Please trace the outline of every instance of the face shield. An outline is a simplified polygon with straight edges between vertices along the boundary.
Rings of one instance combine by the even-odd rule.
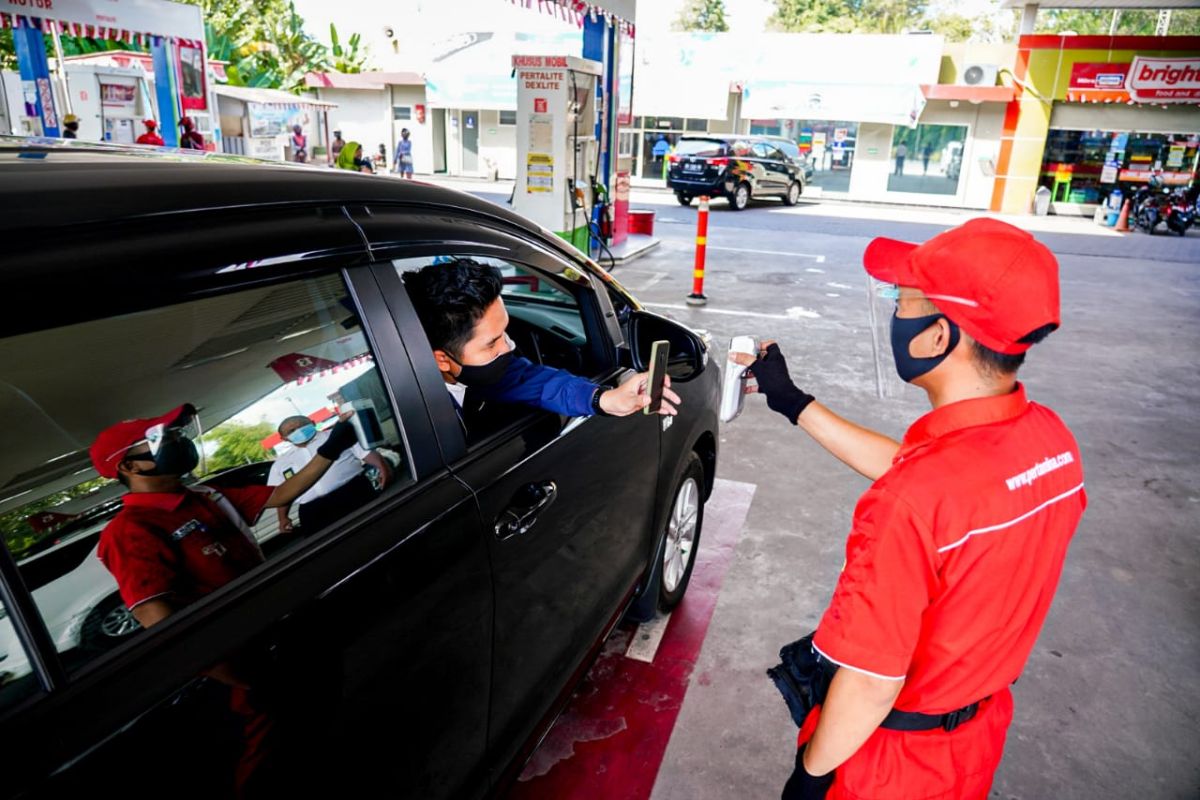
[[[894,284],[885,283],[866,275],[867,285],[868,319],[871,338],[877,396],[881,399],[893,399],[899,397],[904,391],[905,383],[900,379],[895,367],[891,344],[891,325],[899,299],[899,287]]]
[[[868,311],[874,357],[877,393],[881,399],[899,397],[910,382],[936,367],[955,347],[959,340],[959,328],[941,309],[948,304],[955,305],[977,306],[976,301],[944,294],[928,294],[912,288],[902,288],[894,284],[884,283],[868,276]],[[935,356],[914,356],[911,351],[897,354],[896,347],[908,347],[913,340],[942,318],[950,324],[950,339],[943,352]]]
[[[127,451],[144,444],[148,446],[149,452],[134,457],[143,460],[154,460],[155,469],[147,474],[154,475],[184,475],[196,471],[199,466],[200,475],[206,472],[202,448],[197,445],[203,433],[197,413],[192,412],[181,416],[171,423],[158,423],[147,428],[144,438],[131,444]]]

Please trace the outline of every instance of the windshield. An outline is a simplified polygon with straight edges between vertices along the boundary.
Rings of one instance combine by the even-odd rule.
[[[677,155],[685,155],[707,157],[718,157],[725,154],[725,143],[719,140],[699,139],[685,139],[679,140],[675,151]]]

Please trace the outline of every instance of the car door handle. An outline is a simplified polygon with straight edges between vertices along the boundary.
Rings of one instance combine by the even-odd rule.
[[[557,498],[557,485],[552,481],[528,484],[518,491],[511,504],[498,517],[495,524],[495,535],[502,541],[527,532],[536,522],[538,516]]]

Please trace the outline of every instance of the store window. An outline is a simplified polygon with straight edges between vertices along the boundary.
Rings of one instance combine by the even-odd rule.
[[[891,171],[888,181],[888,191],[946,195],[957,195],[962,170],[963,152],[968,130],[966,126],[921,124],[914,129],[903,127],[895,127],[890,155]]]
[[[690,118],[686,120],[685,129],[690,132],[707,132],[708,128],[708,119],[692,119]]]
[[[1093,130],[1089,131],[1053,129],[1049,133],[1038,183],[1051,190],[1053,201],[1059,203],[1091,204],[1104,202],[1114,189],[1121,188],[1128,197],[1129,189],[1144,185],[1157,173],[1165,187],[1186,187],[1195,180],[1200,149],[1200,133],[1173,134]]]
[[[499,124],[503,126],[516,126],[516,110],[501,110],[499,113]]]
[[[668,160],[668,156],[673,153],[680,137],[678,133],[650,130],[642,134],[643,146],[643,160],[640,174],[642,178],[665,180]]]
[[[412,118],[412,106],[393,106],[393,119],[396,121],[410,121]]]

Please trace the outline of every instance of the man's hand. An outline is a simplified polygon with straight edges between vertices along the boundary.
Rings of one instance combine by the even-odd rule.
[[[651,400],[648,390],[649,373],[645,372],[631,377],[615,388],[601,393],[599,403],[604,412],[612,416],[623,417],[640,411],[649,405]],[[681,403],[680,397],[670,389],[670,377],[664,377],[663,399],[658,413],[664,415],[677,415],[676,405]]]
[[[746,374],[755,379],[757,385],[747,385],[746,393],[761,393],[766,396],[768,407],[784,416],[793,425],[797,424],[799,416],[815,398],[796,387],[789,374],[785,358],[775,341],[768,340],[762,343],[762,348],[757,359],[750,354],[738,353],[732,354],[732,360],[739,364],[750,367]]]
[[[317,454],[331,461],[337,461],[343,452],[358,443],[357,434],[353,425],[347,421],[353,411],[341,416],[340,421],[330,428],[328,438],[317,450]]]

